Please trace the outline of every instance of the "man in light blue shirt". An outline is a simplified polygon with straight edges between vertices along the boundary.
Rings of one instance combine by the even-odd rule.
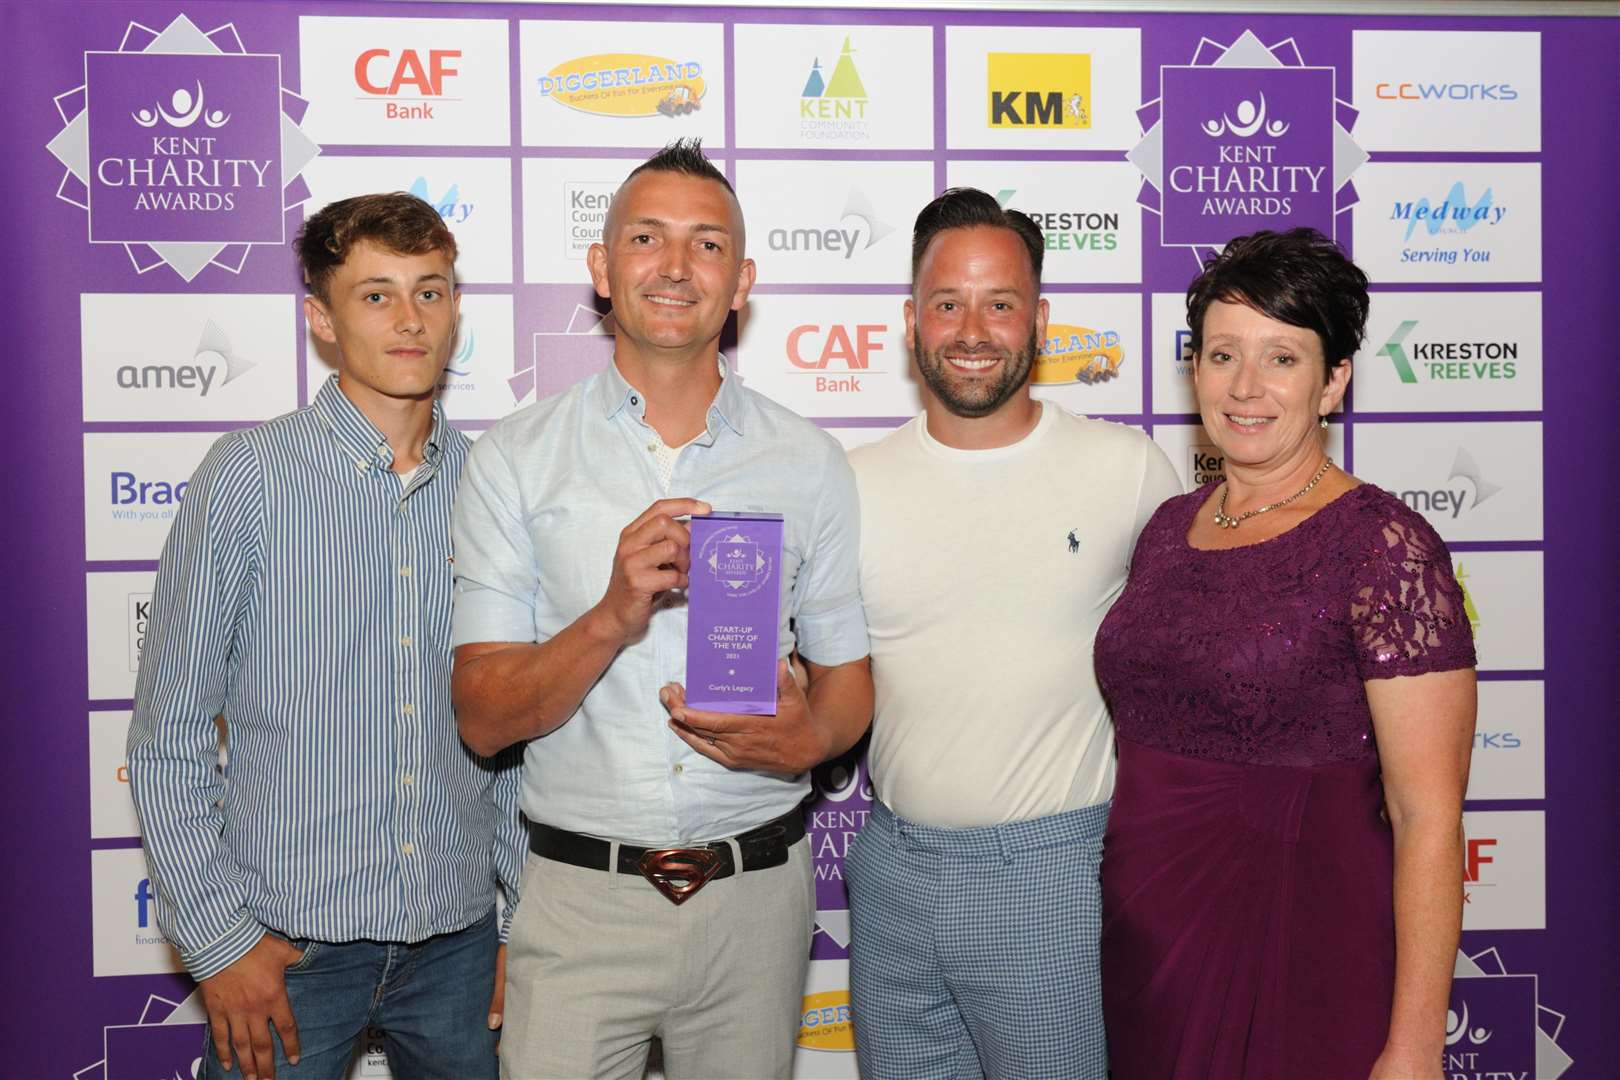
[[[432,206],[397,192],[340,200],[307,220],[298,251],[311,292],[304,306],[313,334],[337,348],[339,368],[307,408],[220,438],[196,471],[162,554],[129,735],[129,773],[162,929],[195,979],[208,1016],[213,1053],[205,1054],[204,1077],[342,1077],[367,1025],[380,1027],[395,1076],[494,1077],[498,1015],[496,881],[515,899],[523,838],[516,808],[518,770],[475,758],[459,741],[450,705],[451,503],[470,443],[445,420],[435,398],[456,328],[455,240]],[[220,772],[215,717],[223,717],[229,764]]]
[[[853,745],[870,721],[872,691],[858,581],[858,511],[852,474],[837,443],[808,422],[744,387],[720,362],[717,343],[729,313],[744,305],[754,277],[736,196],[696,144],[675,143],[633,171],[618,192],[589,263],[595,287],[614,307],[615,356],[609,369],[501,421],[474,446],[456,509],[455,697],[463,739],[485,755],[526,739],[522,809],[532,825],[524,895],[511,932],[502,1062],[507,1073],[521,1077],[640,1076],[652,1037],[660,1036],[670,1077],[789,1077],[814,917],[813,873],[799,805],[809,791],[807,769]],[[779,512],[784,518],[777,711],[771,716],[732,716],[688,710],[684,703],[688,515],[714,510]],[[665,893],[637,869],[648,850],[687,868]],[[804,663],[804,683],[787,661],[795,650]]]

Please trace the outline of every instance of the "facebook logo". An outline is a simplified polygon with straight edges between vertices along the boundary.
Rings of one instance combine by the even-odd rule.
[[[148,878],[142,878],[139,882],[133,897],[137,907],[137,923],[139,928],[147,928],[149,924],[149,911],[150,903],[154,898]]]

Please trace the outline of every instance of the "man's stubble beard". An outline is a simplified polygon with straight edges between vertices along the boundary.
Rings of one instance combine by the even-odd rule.
[[[999,354],[1005,356],[1001,377],[986,387],[984,392],[970,397],[958,393],[941,354],[952,346],[931,353],[924,348],[919,333],[914,328],[912,346],[918,369],[928,387],[951,413],[967,418],[980,418],[992,414],[1029,381],[1039,345],[1036,329],[1032,322],[1025,348],[1009,354],[997,349],[986,349],[977,355],[993,356]]]

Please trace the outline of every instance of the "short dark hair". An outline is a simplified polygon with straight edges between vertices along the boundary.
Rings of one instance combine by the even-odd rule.
[[[916,218],[913,232],[911,273],[914,284],[924,254],[935,236],[944,230],[982,226],[1008,229],[1016,234],[1027,250],[1036,285],[1040,285],[1045,245],[1042,231],[1029,216],[1015,209],[1006,209],[990,194],[975,188],[958,187],[948,189],[923,208]]]
[[[399,191],[361,195],[333,202],[306,220],[294,242],[305,282],[312,293],[324,302],[330,299],[328,292],[332,275],[344,263],[355,244],[366,239],[398,254],[418,255],[441,250],[454,262],[458,253],[456,240],[438,212],[429,203],[414,195]]]
[[[1321,344],[1328,370],[1348,360],[1361,347],[1369,309],[1368,278],[1331,239],[1314,229],[1301,227],[1283,232],[1265,230],[1235,238],[1206,262],[1203,270],[1189,287],[1186,296],[1188,324],[1194,356],[1202,352],[1204,318],[1210,304],[1217,300],[1242,303],[1280,322],[1315,331]]]
[[[723,173],[703,152],[701,138],[676,138],[629,173],[625,182],[643,172],[673,172],[716,181],[735,197],[735,191]]]

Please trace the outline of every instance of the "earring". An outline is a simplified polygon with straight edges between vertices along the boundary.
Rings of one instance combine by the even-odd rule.
[[[1320,419],[1320,427],[1323,431],[1327,431],[1329,428],[1329,422],[1327,416],[1323,415]]]

